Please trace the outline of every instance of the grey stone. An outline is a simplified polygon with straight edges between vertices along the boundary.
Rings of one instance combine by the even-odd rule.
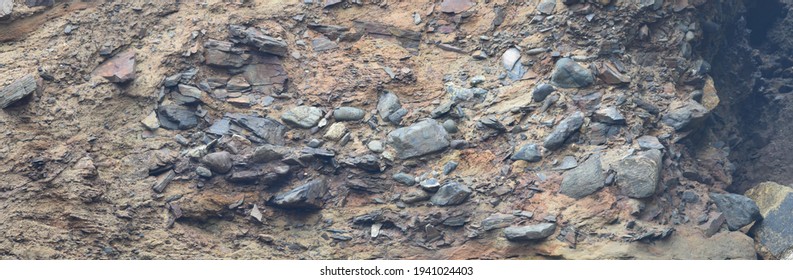
[[[319,37],[314,39],[311,41],[313,50],[316,52],[322,52],[335,49],[338,49],[338,44],[324,36],[320,35]]]
[[[168,170],[167,172],[158,176],[156,182],[152,185],[152,189],[157,193],[162,193],[165,189],[176,176],[176,173],[172,170]]]
[[[13,0],[0,0],[0,18],[4,18],[6,16],[11,14],[13,10],[13,6],[14,2]]]
[[[556,170],[568,170],[577,167],[578,165],[576,158],[573,156],[565,156],[560,164],[553,169]]]
[[[552,94],[555,90],[555,89],[552,85],[544,83],[540,83],[540,84],[536,86],[532,92],[532,99],[536,102],[542,102],[548,95]]]
[[[236,25],[230,25],[229,32],[234,37],[240,38],[242,43],[258,48],[259,51],[283,57],[287,56],[287,43],[283,40],[271,37],[266,35],[258,29],[253,27],[247,27]]]
[[[543,0],[537,5],[536,10],[539,12],[546,15],[550,15],[553,14],[556,4],[556,0]]]
[[[227,82],[226,86],[226,90],[230,92],[238,92],[247,90],[252,86],[241,76],[236,76],[232,78]]]
[[[433,119],[426,119],[410,126],[397,129],[388,134],[388,144],[396,150],[398,158],[403,159],[422,156],[444,150],[450,145],[448,134],[444,128]]]
[[[468,145],[467,141],[458,139],[454,140],[453,139],[450,143],[450,147],[454,149],[459,149],[457,150],[463,149]]]
[[[247,160],[252,163],[265,163],[281,159],[289,153],[288,149],[281,146],[277,146],[269,144],[265,144],[255,148],[253,152],[248,156]]]
[[[12,104],[29,96],[38,89],[38,81],[36,77],[32,74],[27,75],[14,81],[10,84],[0,89],[0,108],[7,108]]]
[[[166,87],[173,87],[177,86],[182,78],[182,73],[178,73],[171,76],[166,77],[163,82],[163,85]]]
[[[419,183],[421,187],[425,190],[432,192],[436,192],[439,188],[441,185],[439,181],[437,179],[433,178],[430,178],[423,180]]]
[[[516,48],[509,48],[502,56],[502,64],[506,71],[509,78],[513,80],[520,80],[527,71],[527,70],[520,62],[521,55],[519,50]]]
[[[266,117],[259,117],[250,115],[238,114],[227,114],[227,116],[243,127],[251,132],[255,136],[259,138],[257,139],[250,137],[252,141],[278,145],[283,145],[284,141],[283,137],[287,127],[276,120]]]
[[[442,125],[447,132],[450,133],[454,133],[458,132],[458,129],[454,120],[449,119],[449,120],[444,121]]]
[[[451,109],[455,102],[451,101],[447,101],[442,103],[435,108],[430,112],[430,117],[433,118],[438,118],[448,113]]]
[[[414,203],[427,200],[430,198],[430,194],[425,191],[421,190],[413,190],[401,196],[401,200],[406,203]]]
[[[358,121],[362,120],[365,116],[365,111],[361,109],[353,107],[338,107],[333,112],[334,119],[337,121]]]
[[[586,161],[575,168],[566,172],[561,184],[560,193],[573,198],[579,199],[589,195],[597,191],[604,186],[604,178],[601,166],[600,155],[598,154],[593,154]]]
[[[755,202],[750,198],[742,195],[726,193],[727,194],[710,193],[710,197],[715,203],[720,211],[725,215],[726,221],[730,230],[735,231],[740,229],[745,226],[750,224],[755,221],[762,219],[759,208]]]
[[[310,128],[316,126],[319,122],[323,115],[322,110],[318,108],[314,107],[306,106],[299,106],[291,109],[287,111],[281,115],[281,120],[285,123],[289,125],[301,128]]]
[[[484,89],[480,88],[469,88],[459,87],[449,82],[446,86],[446,92],[450,94],[452,101],[469,101],[475,98],[480,98],[478,99],[484,98],[488,91]]]
[[[592,117],[595,121],[608,124],[621,125],[626,123],[626,121],[622,114],[621,114],[617,108],[612,106],[613,107],[608,107],[602,108],[596,111]]]
[[[513,154],[511,158],[513,160],[522,160],[530,162],[537,162],[541,160],[542,156],[537,145],[533,144],[525,144]]]
[[[377,140],[373,140],[368,143],[367,144],[367,148],[373,152],[378,153],[380,153],[384,151],[384,146],[382,142],[382,141]]]
[[[234,47],[233,43],[225,41],[210,40],[204,43],[204,48],[205,50],[204,57],[206,65],[221,67],[241,67],[248,63],[250,59],[250,55],[246,53],[243,49]]]
[[[774,258],[782,259],[788,254],[788,260],[793,252],[793,214],[793,187],[782,185],[770,182],[765,182],[759,184],[746,192],[746,195],[756,202],[763,217],[761,221],[756,222],[749,232]]]
[[[551,235],[555,232],[556,226],[554,223],[543,223],[539,224],[526,226],[518,226],[508,227],[504,229],[504,233],[506,238],[510,241],[528,241],[545,239]]]
[[[638,137],[637,142],[640,148],[643,150],[657,149],[659,150],[664,149],[664,147],[660,142],[657,137],[648,135]]]
[[[491,215],[486,218],[480,223],[482,230],[489,231],[495,229],[505,228],[509,226],[513,223],[516,218],[514,215],[510,215],[506,214],[497,213]]]
[[[287,73],[280,60],[274,56],[261,56],[259,59],[258,64],[252,64],[244,67],[243,76],[248,83],[252,86],[252,90],[256,92],[260,92],[265,94],[278,95],[285,90],[285,86],[288,79]]]
[[[321,179],[317,179],[288,191],[280,193],[270,198],[268,204],[276,207],[292,209],[307,209],[305,210],[320,209],[323,207],[324,203],[323,199],[328,190],[327,183]]]
[[[186,107],[175,105],[163,105],[158,108],[157,113],[161,128],[162,127],[171,130],[187,130],[196,127],[198,123],[198,116],[190,109]]]
[[[555,150],[561,148],[566,140],[572,135],[580,129],[584,122],[584,117],[583,112],[577,111],[561,121],[555,126],[553,130],[545,139],[543,146],[547,149],[551,150]]]
[[[232,169],[233,163],[231,156],[231,154],[225,151],[216,152],[205,155],[201,160],[201,163],[208,167],[212,172],[222,174],[228,173]]]
[[[401,108],[396,111],[388,116],[387,120],[395,124],[400,124],[404,116],[406,116],[408,112],[408,110],[404,108]]]
[[[377,109],[379,115],[383,120],[387,120],[390,115],[394,113],[398,110],[402,108],[401,104],[400,104],[398,96],[389,91],[385,91],[380,97],[378,102]]]
[[[567,58],[562,58],[557,61],[551,80],[553,83],[559,87],[566,88],[582,88],[594,84],[594,77],[590,71],[571,59]]]
[[[450,161],[443,165],[443,174],[446,175],[450,174],[452,172],[456,169],[459,164],[458,162],[454,161]]]
[[[703,105],[693,100],[688,100],[681,103],[679,102],[674,102],[670,106],[669,112],[662,117],[662,122],[672,127],[677,131],[682,131],[693,127],[692,124],[704,119],[708,111]]]
[[[626,158],[619,161],[614,168],[617,173],[617,178],[616,183],[621,189],[623,193],[629,197],[636,198],[644,198],[652,196],[655,192],[660,181],[660,177],[662,165],[662,153],[658,150],[648,150]]]
[[[448,206],[457,205],[461,204],[466,201],[472,192],[468,187],[459,183],[455,182],[447,182],[439,188],[437,192],[432,196],[430,200],[434,205],[441,206]]]
[[[212,172],[207,168],[202,166],[198,166],[195,171],[197,175],[202,176],[200,177],[208,178],[212,177]]]
[[[411,175],[404,173],[397,173],[392,176],[392,179],[400,183],[408,186],[412,186],[416,184],[415,178]]]
[[[203,93],[199,88],[187,85],[181,84],[178,85],[179,92],[183,97],[181,101],[182,101],[183,104],[186,104],[198,102],[201,98]]]
[[[485,82],[485,77],[481,75],[477,75],[477,76],[472,77],[469,82],[470,85],[473,86],[477,86]]]

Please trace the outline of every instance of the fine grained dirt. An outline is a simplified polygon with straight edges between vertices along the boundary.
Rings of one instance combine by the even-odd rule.
[[[703,16],[719,22],[718,4],[693,1],[686,9],[675,12],[670,2],[659,12],[638,8],[633,1],[616,1],[607,7],[593,3],[571,8],[558,1],[553,17],[540,24],[530,23],[539,1],[481,0],[465,17],[439,12],[440,1],[363,1],[363,5],[345,2],[331,8],[290,0],[175,2],[143,1],[57,1],[56,6],[20,12],[0,25],[0,86],[31,72],[46,78],[40,91],[22,104],[0,111],[0,175],[0,259],[354,259],[657,258],[731,259],[756,257],[752,239],[740,231],[705,234],[718,211],[706,194],[731,186],[732,178],[726,152],[718,147],[690,144],[686,133],[677,132],[632,102],[640,98],[664,110],[702,84],[683,82],[685,71],[711,38],[695,30],[694,55],[680,57],[681,25]],[[276,118],[299,103],[330,109],[341,106],[358,106],[373,114],[380,90],[393,90],[410,112],[401,123],[409,124],[424,118],[446,97],[445,82],[466,86],[466,78],[483,74],[489,94],[481,103],[471,105],[454,138],[468,140],[470,147],[406,161],[390,161],[382,174],[369,174],[351,168],[329,173],[323,168],[302,168],[285,187],[269,189],[231,184],[218,175],[209,180],[199,179],[192,170],[179,174],[161,195],[150,189],[158,178],[147,173],[152,159],[184,156],[180,153],[201,144],[199,131],[146,130],[140,123],[158,104],[162,78],[198,66],[197,80],[229,74],[203,65],[203,43],[209,39],[226,40],[229,24],[260,27],[287,42],[290,54],[281,60],[289,78],[287,89],[269,106],[236,107],[221,100],[202,100],[208,120],[217,120],[226,113],[256,113]],[[653,197],[641,200],[624,197],[613,185],[578,201],[558,193],[564,172],[552,169],[566,156],[574,156],[580,162],[596,151],[602,154],[605,167],[634,152],[639,135],[657,135],[666,146],[661,184]],[[626,74],[633,78],[628,85],[616,86],[599,82],[587,89],[559,90],[560,101],[543,112],[516,113],[536,83],[548,81],[555,61],[550,52],[525,58],[530,72],[520,82],[502,78],[501,54],[512,45],[526,50],[542,46],[565,56],[593,56],[585,64],[605,61],[611,42],[617,42],[617,59],[628,65]],[[586,107],[590,92],[600,92],[599,106],[613,105],[625,97],[632,101],[620,106],[629,124],[605,144],[589,144],[586,129],[560,151],[546,152],[541,163],[508,160],[517,145],[541,141],[552,130],[545,124],[557,122],[577,108]],[[437,171],[451,159],[460,163],[450,177],[468,184],[475,192],[464,205],[440,208],[427,203],[400,205],[394,197],[419,187],[396,184],[390,176],[399,171],[416,175]],[[355,42],[339,42],[339,49],[319,53],[311,50],[311,40],[320,34],[305,27],[309,22],[351,27],[354,21],[372,22],[423,33],[418,51],[405,48],[393,39],[366,35]],[[481,221],[494,213],[512,214],[516,211],[532,212],[532,218],[520,218],[514,225],[534,224],[544,220],[556,221],[558,229],[548,240],[524,243],[508,242],[499,230],[479,231]],[[273,194],[321,176],[330,177],[330,190],[322,211],[305,212],[284,210],[264,205]],[[129,49],[136,52],[136,78],[129,84],[118,85],[91,74],[106,58],[98,54],[104,49],[116,54]],[[368,140],[383,140],[394,127],[381,123],[375,131],[366,123],[348,123],[353,139],[347,146],[332,146],[341,156],[365,155]],[[352,218],[379,210],[389,217],[376,239],[370,236],[371,227],[354,224]],[[360,193],[342,186],[347,178],[362,178],[389,187],[384,193]],[[495,114],[511,131],[494,137],[477,125],[478,119]],[[287,146],[299,147],[323,134],[297,129],[286,133]],[[467,224],[461,228],[441,225],[446,218],[462,216]],[[491,52],[488,59],[476,60],[469,54],[480,47]],[[694,192],[699,199],[685,204],[680,198],[684,191]],[[437,42],[462,47],[464,53],[442,50]],[[261,222],[249,216],[254,204],[263,212]],[[505,12],[504,22],[494,28],[497,7]],[[185,147],[173,140],[178,133],[192,141]],[[666,230],[674,230],[670,236],[642,238]],[[441,231],[441,238],[430,238],[430,226]],[[453,28],[452,32],[427,32],[429,28]],[[242,199],[243,205],[233,211],[227,207]],[[174,223],[173,205],[178,205],[180,214]],[[412,20],[415,12],[423,19],[417,26]],[[401,74],[391,79],[385,68]],[[701,225],[696,221],[704,215],[710,219]],[[647,37],[640,35],[647,26],[651,31]],[[67,25],[75,27],[69,35],[64,32]],[[346,235],[350,240],[334,238],[334,234]]]

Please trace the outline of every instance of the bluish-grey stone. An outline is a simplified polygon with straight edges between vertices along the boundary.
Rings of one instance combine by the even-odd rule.
[[[426,119],[410,126],[397,129],[388,134],[388,144],[396,150],[397,158],[404,159],[421,156],[441,151],[447,148],[450,143],[447,131],[433,119]]]
[[[566,88],[582,88],[594,84],[594,77],[591,72],[570,58],[562,58],[557,61],[551,80],[553,83],[559,87]]]

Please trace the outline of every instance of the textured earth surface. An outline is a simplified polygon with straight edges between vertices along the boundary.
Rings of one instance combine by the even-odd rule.
[[[791,71],[788,12],[757,22],[765,10],[790,10],[788,1],[754,4],[736,0],[557,0],[372,0],[40,1],[0,0],[0,170],[0,259],[773,259],[790,258],[790,187],[787,124]],[[765,180],[763,189],[743,193]]]

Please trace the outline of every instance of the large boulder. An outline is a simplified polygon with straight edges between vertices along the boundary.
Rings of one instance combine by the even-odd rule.
[[[539,224],[526,226],[518,226],[508,227],[504,229],[504,233],[506,238],[511,241],[528,241],[545,239],[554,233],[556,228],[556,225],[552,223],[543,223]]]
[[[584,122],[584,116],[582,112],[578,111],[571,115],[561,121],[557,124],[549,135],[545,138],[543,146],[547,149],[551,150],[555,150],[561,148],[566,140],[581,128]]]
[[[774,258],[782,258],[789,257],[793,252],[793,213],[793,188],[770,182],[766,182],[758,185],[746,192],[746,195],[754,201],[757,205],[763,218],[762,221],[755,223],[750,232],[754,237],[762,246],[761,252],[766,251]]]
[[[623,193],[629,197],[636,198],[644,198],[652,196],[655,192],[659,183],[662,166],[662,155],[660,151],[652,149],[623,159],[618,162],[614,168],[617,173],[617,184],[621,189]]]
[[[395,149],[399,158],[404,159],[426,155],[446,149],[450,144],[449,135],[442,125],[433,119],[426,119],[410,126],[397,129],[388,134],[388,144]]]
[[[0,87],[0,108],[6,108],[18,101],[23,99],[28,96],[29,96],[38,89],[38,80],[33,74],[29,74],[14,81],[10,84],[4,87]]]
[[[573,198],[579,199],[589,195],[597,191],[604,186],[605,181],[602,170],[600,156],[598,153],[591,156],[583,163],[565,173],[561,184],[560,193]]]
[[[562,58],[557,61],[551,80],[556,86],[563,88],[581,88],[589,86],[594,83],[594,76],[590,71],[571,59],[569,58]]]
[[[718,208],[724,215],[729,229],[733,231],[738,230],[745,226],[750,224],[755,221],[762,218],[760,211],[756,203],[751,198],[741,195],[728,193],[722,194],[714,193],[710,193],[710,198],[714,201]]]
[[[313,210],[322,208],[324,204],[324,200],[323,199],[328,190],[327,183],[321,179],[316,179],[289,191],[280,193],[272,197],[267,204],[277,207],[291,209]]]

